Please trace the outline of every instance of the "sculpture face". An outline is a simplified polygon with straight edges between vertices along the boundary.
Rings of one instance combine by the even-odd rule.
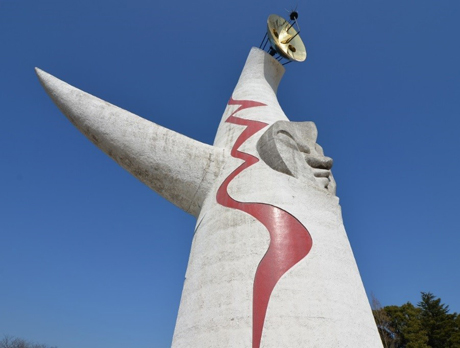
[[[333,164],[333,160],[329,157],[324,156],[323,149],[316,143],[317,135],[317,130],[314,122],[299,122],[277,121],[262,135],[257,144],[257,149],[261,159],[269,166],[273,169],[301,180],[311,182],[335,195],[336,185],[330,170]]]

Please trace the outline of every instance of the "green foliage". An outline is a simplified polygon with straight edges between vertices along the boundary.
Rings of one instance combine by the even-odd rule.
[[[440,298],[436,299],[434,295],[430,293],[422,293],[422,300],[417,304],[422,310],[422,317],[421,315],[422,324],[427,328],[429,340],[428,343],[431,348],[441,348],[460,347],[458,319],[458,313],[449,314],[449,309],[447,305],[442,304]]]
[[[441,299],[436,297],[431,293],[427,293],[421,292],[421,300],[416,307],[409,302],[400,306],[387,306],[382,309],[377,300],[373,299],[373,311],[375,320],[385,348],[460,348],[460,316],[456,313],[450,314],[448,306],[441,303]]]

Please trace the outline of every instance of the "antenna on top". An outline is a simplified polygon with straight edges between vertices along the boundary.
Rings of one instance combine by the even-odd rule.
[[[289,13],[290,22],[277,15],[273,14],[268,17],[267,24],[267,31],[259,47],[267,52],[284,65],[285,65],[293,61],[301,62],[305,60],[307,56],[306,50],[302,40],[299,35],[300,33],[300,28],[297,21],[298,15],[298,11],[294,10]],[[271,43],[267,50],[267,43]]]
[[[290,13],[289,14],[289,18],[290,16],[291,21],[297,20],[298,16],[297,8],[298,6],[298,2],[294,9],[290,11],[286,9],[286,12]]]

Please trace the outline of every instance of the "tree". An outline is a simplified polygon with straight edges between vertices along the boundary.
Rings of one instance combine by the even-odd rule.
[[[427,334],[421,322],[421,309],[414,307],[409,301],[407,303],[401,306],[389,306],[385,307],[385,311],[391,319],[390,324],[394,329],[396,339],[395,342],[396,343],[395,347],[400,348],[430,348],[428,344],[427,346],[428,338]]]
[[[11,337],[12,336],[4,336],[4,337],[0,342],[0,348],[57,348],[55,347],[50,347],[46,345],[42,344],[37,344],[29,342],[23,339]]]
[[[441,303],[441,299],[436,297],[431,293],[427,293],[421,292],[421,300],[416,307],[409,302],[400,306],[387,306],[382,308],[377,300],[373,298],[372,303],[374,317],[385,348],[460,348],[460,316],[456,313],[449,313],[449,309],[447,305]]]
[[[456,320],[458,316],[457,313],[449,314],[449,309],[448,305],[442,304],[440,298],[436,298],[432,293],[426,293],[422,292],[422,300],[418,303],[418,307],[422,309],[421,318],[422,324],[427,332],[429,340],[428,341],[429,346],[433,348],[455,348],[460,347],[460,343],[458,335],[459,326]]]
[[[376,323],[384,348],[397,348],[396,342],[398,338],[392,325],[391,319],[387,313],[384,308],[382,308],[380,303],[372,293],[372,300],[371,304],[372,310]]]

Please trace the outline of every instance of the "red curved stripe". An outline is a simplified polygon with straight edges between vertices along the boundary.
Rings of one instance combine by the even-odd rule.
[[[217,202],[226,207],[242,211],[254,217],[266,227],[270,235],[270,243],[267,251],[257,268],[254,281],[253,296],[253,348],[260,348],[263,327],[268,304],[272,292],[279,279],[291,268],[308,254],[312,246],[312,240],[308,231],[297,219],[287,212],[277,207],[268,204],[260,203],[240,202],[233,199],[228,193],[228,185],[238,174],[259,161],[259,159],[249,154],[237,150],[249,138],[268,124],[236,117],[235,114],[244,109],[266,105],[255,101],[230,99],[228,105],[240,105],[225,121],[246,127],[236,141],[231,150],[231,155],[236,158],[243,159],[244,163],[237,168],[226,178],[217,191]]]

